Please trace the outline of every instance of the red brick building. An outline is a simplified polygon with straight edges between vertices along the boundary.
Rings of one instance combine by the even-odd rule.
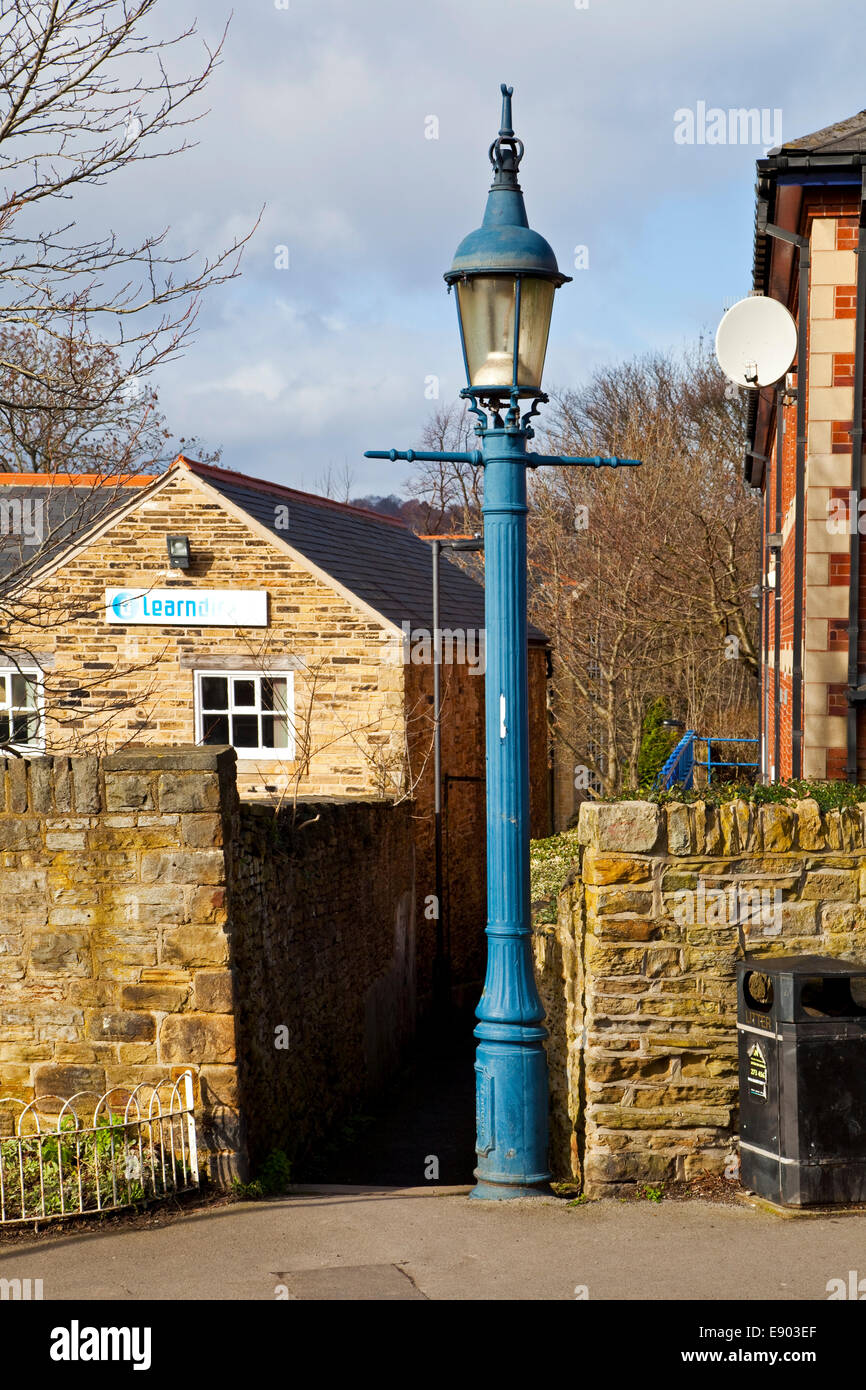
[[[786,304],[798,324],[798,356],[785,382],[753,393],[749,415],[745,479],[762,493],[761,684],[761,762],[766,780],[788,778],[866,780],[866,559],[863,555],[866,509],[862,498],[864,334],[866,330],[866,110],[845,121],[779,147],[758,163],[753,289]]]

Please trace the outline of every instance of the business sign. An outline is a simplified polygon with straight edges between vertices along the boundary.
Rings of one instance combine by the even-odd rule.
[[[213,590],[197,588],[169,588],[165,589],[106,589],[106,621],[114,624],[189,627],[215,626],[246,627],[267,626],[267,590]]]

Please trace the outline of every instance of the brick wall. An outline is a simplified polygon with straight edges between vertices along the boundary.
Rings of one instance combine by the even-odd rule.
[[[413,861],[409,807],[353,802],[283,813],[238,801],[233,749],[175,748],[0,762],[0,1093],[22,1097],[131,1086],[193,1069],[206,1165],[218,1181],[244,1171],[247,1148],[255,1161],[270,1147],[298,1148],[345,1107],[383,1081],[411,1030],[414,1007],[413,942]]]
[[[823,813],[809,800],[755,808],[742,801],[720,807],[634,802],[583,805],[571,881],[560,894],[557,925],[535,927],[537,978],[548,1013],[553,1163],[557,1177],[582,1179],[587,1190],[599,1196],[633,1186],[723,1171],[736,1150],[737,1104],[736,960],[746,954],[826,954],[866,962],[866,810],[860,807]]]

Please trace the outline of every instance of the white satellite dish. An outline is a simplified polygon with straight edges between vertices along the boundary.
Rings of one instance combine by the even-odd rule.
[[[742,387],[766,386],[777,382],[789,369],[797,351],[797,325],[787,308],[778,301],[763,295],[754,295],[739,301],[723,315],[716,334],[716,354],[720,367],[727,377]]]

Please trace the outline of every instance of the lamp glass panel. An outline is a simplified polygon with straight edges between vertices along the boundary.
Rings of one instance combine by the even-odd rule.
[[[555,286],[551,281],[532,277],[523,277],[521,285],[518,370],[518,385],[532,387],[540,389],[542,378],[551,319]]]
[[[457,283],[458,302],[469,371],[469,383],[473,388],[495,387],[508,388],[512,385],[517,279],[507,276],[477,276]],[[521,276],[519,344],[517,386],[540,389],[549,332],[555,286],[551,281],[531,276]]]
[[[513,377],[514,327],[515,323],[516,279],[506,276],[479,276],[457,282],[457,292],[469,373],[469,384],[474,388],[511,386]]]

